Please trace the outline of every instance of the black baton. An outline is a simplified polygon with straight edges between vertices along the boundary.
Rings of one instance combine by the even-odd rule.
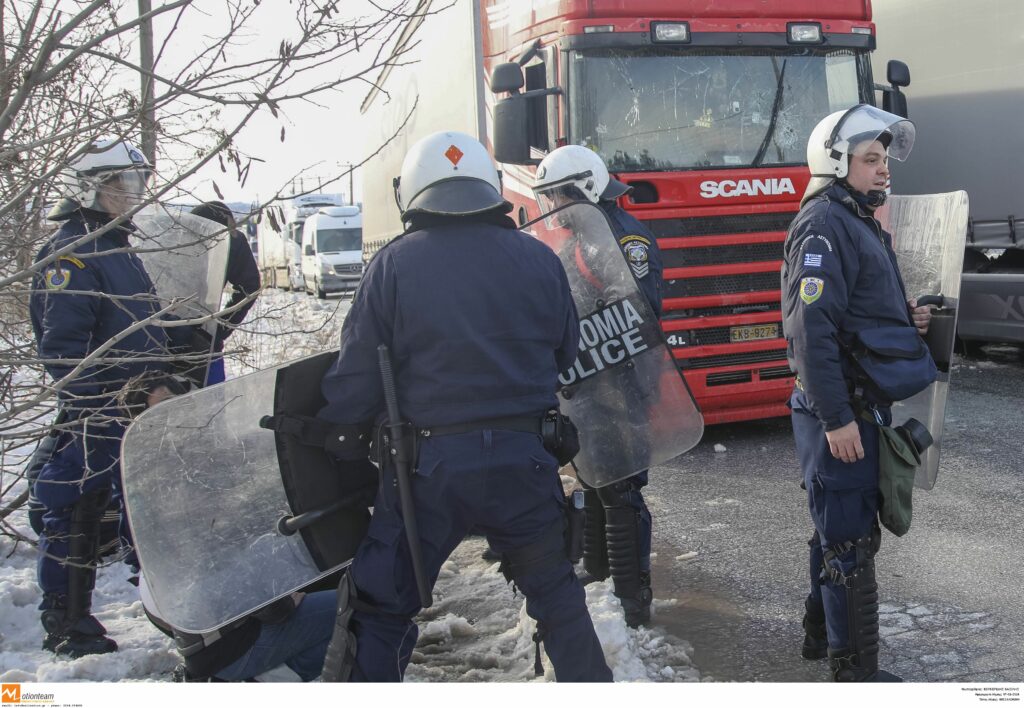
[[[432,594],[424,571],[420,544],[411,489],[409,451],[411,446],[407,445],[405,438],[407,432],[400,416],[388,347],[382,343],[378,348],[379,361],[388,420],[387,425],[390,435],[390,453],[394,463],[403,520],[412,563],[414,576],[422,608],[429,608],[432,604]]]

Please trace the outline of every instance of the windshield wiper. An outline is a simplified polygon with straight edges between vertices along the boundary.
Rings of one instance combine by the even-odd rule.
[[[774,136],[775,129],[782,102],[784,87],[784,80],[787,64],[787,60],[784,59],[777,83],[777,88],[769,123],[766,133],[755,157],[752,162],[752,167],[759,167]],[[771,61],[775,62],[774,56]]]

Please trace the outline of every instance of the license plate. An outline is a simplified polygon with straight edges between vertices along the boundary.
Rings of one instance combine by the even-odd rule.
[[[730,342],[733,343],[777,338],[779,327],[778,323],[768,324],[730,327]]]

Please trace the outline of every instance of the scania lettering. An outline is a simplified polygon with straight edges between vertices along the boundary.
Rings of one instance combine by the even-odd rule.
[[[874,103],[876,88],[869,57],[876,43],[869,0],[732,0],[726,3],[703,0],[532,0],[457,0],[451,3],[423,1],[396,42],[404,60],[382,69],[363,105],[364,118],[388,144],[364,169],[364,259],[402,230],[391,186],[406,150],[417,139],[438,130],[458,130],[481,138],[500,164],[505,195],[515,206],[512,216],[520,225],[540,215],[531,190],[536,165],[546,153],[564,144],[586,145],[600,154],[615,175],[634,189],[621,203],[655,233],[665,261],[661,326],[708,424],[789,414],[785,403],[793,385],[781,324],[779,277],[784,237],[809,178],[805,162],[806,143],[813,126],[825,115],[861,102]],[[621,350],[597,345],[595,362],[580,365],[586,372]]]
[[[700,196],[706,199],[725,197],[768,195],[796,194],[792,180],[788,178],[760,180],[723,180],[719,182],[711,181],[702,182]]]

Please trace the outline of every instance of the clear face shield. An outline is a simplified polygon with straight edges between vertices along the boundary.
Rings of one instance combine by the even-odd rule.
[[[99,177],[99,183],[96,189],[96,207],[116,217],[143,203],[149,191],[153,176],[153,171],[148,168],[124,168],[126,169],[105,173]]]
[[[862,105],[848,112],[837,124],[830,142],[830,147],[845,151],[852,156],[864,153],[874,141],[881,141],[887,149],[888,157],[900,161],[905,161],[911,152],[916,136],[915,125],[909,120],[871,106]]]
[[[565,205],[577,202],[588,201],[580,189],[575,186],[576,181],[589,176],[589,172],[576,175],[572,175],[558,182],[535,187],[533,191],[542,215],[546,215]],[[557,226],[566,226],[564,215],[553,215],[545,219],[545,223],[549,228]]]

